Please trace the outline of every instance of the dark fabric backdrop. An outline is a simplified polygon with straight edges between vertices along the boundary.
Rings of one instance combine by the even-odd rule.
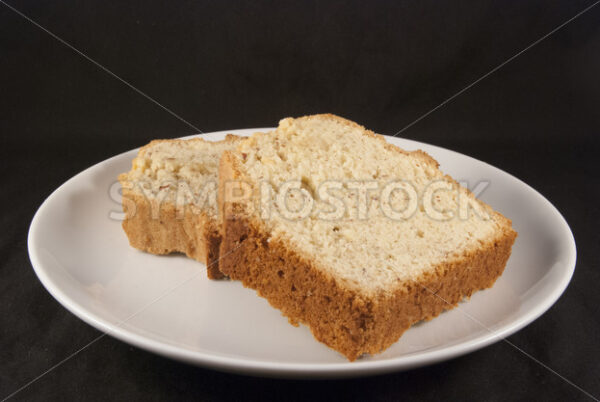
[[[122,1],[24,1],[8,0],[10,4],[204,131],[276,125],[279,118],[322,112],[336,113],[384,134],[393,134],[588,6],[592,1],[314,1],[292,2]],[[26,249],[26,231],[36,209],[52,190],[86,167],[157,138],[171,138],[191,134],[195,131],[0,3],[0,201],[0,399],[14,391],[96,337],[100,333],[68,313],[42,287],[31,268]],[[544,315],[509,340],[583,388],[600,398],[600,307],[598,174],[597,162],[600,128],[600,4],[401,134],[405,137],[446,147],[489,162],[531,184],[559,208],[574,231],[578,247],[578,261],[574,278],[562,298]],[[584,394],[502,341],[469,355],[425,368],[376,377],[341,381],[287,381],[229,375],[170,361],[106,337],[20,392],[14,400],[100,400],[277,399],[472,400],[587,400]]]

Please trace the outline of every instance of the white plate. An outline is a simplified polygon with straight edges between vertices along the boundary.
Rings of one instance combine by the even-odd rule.
[[[31,262],[41,282],[64,307],[89,324],[125,342],[168,357],[220,370],[275,377],[344,377],[366,375],[412,368],[444,360],[479,349],[513,333],[543,314],[559,297],[569,282],[575,268],[576,248],[570,228],[557,210],[543,196],[515,177],[485,163],[449,150],[409,140],[387,137],[388,141],[408,150],[423,149],[440,162],[442,170],[458,179],[467,180],[471,187],[485,179],[491,183],[480,197],[511,219],[519,235],[504,273],[492,289],[476,293],[469,301],[429,322],[416,325],[405,333],[398,342],[382,353],[350,363],[342,356],[314,339],[306,326],[294,327],[275,309],[251,290],[234,281],[209,281],[203,271],[205,266],[181,256],[155,256],[132,249],[115,215],[121,210],[115,196],[118,190],[117,175],[128,170],[137,150],[124,153],[91,167],[68,181],[51,194],[38,210],[31,224],[28,241]],[[226,131],[202,135],[209,140],[223,139]],[[227,131],[242,135],[270,129],[248,129]]]

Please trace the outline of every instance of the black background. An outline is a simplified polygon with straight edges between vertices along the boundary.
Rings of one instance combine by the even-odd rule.
[[[203,131],[272,126],[282,117],[327,112],[339,114],[383,134],[393,134],[590,5],[590,1],[526,1],[280,2],[130,1],[61,2],[13,0],[9,3]],[[159,137],[170,138],[193,134],[194,130],[7,8],[0,3],[0,193],[0,399],[10,394],[98,336],[99,332],[68,313],[42,287],[31,268],[26,249],[26,230],[37,207],[61,183],[90,165]],[[579,248],[575,276],[562,298],[541,318],[508,339],[516,345],[595,396],[600,398],[600,307],[598,173],[596,160],[600,147],[600,4],[400,134],[405,137],[446,147],[489,162],[531,184],[559,208],[571,226]],[[367,399],[478,400],[535,399],[586,400],[587,396],[504,342],[453,360],[425,368],[383,376],[343,381],[286,381],[229,375],[170,361],[105,337],[17,394],[14,400],[83,399],[284,399]]]

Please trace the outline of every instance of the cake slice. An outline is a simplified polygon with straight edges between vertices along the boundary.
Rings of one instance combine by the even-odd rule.
[[[180,252],[207,265],[207,276],[212,279],[217,279],[223,276],[218,267],[218,257],[220,238],[217,222],[217,177],[219,160],[223,151],[233,149],[242,137],[228,135],[223,141],[213,142],[198,138],[183,140],[156,140],[141,148],[133,161],[131,170],[119,176],[123,191],[123,206],[126,216],[122,226],[132,247],[154,254],[165,254]]]
[[[435,160],[422,151],[408,152],[387,143],[384,138],[355,123],[333,115],[314,115],[295,119],[285,118],[272,134],[257,133],[238,145],[235,150],[223,152],[219,170],[219,207],[222,213],[221,271],[256,291],[287,316],[292,324],[306,323],[317,339],[353,360],[364,354],[378,353],[390,346],[414,323],[433,318],[478,290],[491,287],[503,271],[516,236],[509,220],[476,198],[466,189],[440,171]]]

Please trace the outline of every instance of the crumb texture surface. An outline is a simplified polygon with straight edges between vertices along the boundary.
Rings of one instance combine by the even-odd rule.
[[[361,290],[384,291],[390,289],[391,284],[417,278],[435,265],[495,242],[511,227],[508,220],[472,196],[469,192],[439,170],[437,162],[423,152],[407,152],[389,144],[382,138],[356,124],[337,117],[320,115],[296,119],[284,119],[273,134],[256,134],[251,140],[241,143],[238,150],[240,168],[253,183],[266,182],[273,188],[269,201],[271,214],[264,221],[272,237],[288,242],[305,255],[309,256],[333,276]],[[276,189],[289,182],[300,182],[301,191],[289,191],[284,214],[280,212]],[[310,195],[314,200],[312,211],[305,219],[296,219],[289,212],[300,211],[307,205],[305,195]],[[343,214],[322,218],[323,211],[335,211],[330,195],[344,203]],[[410,202],[411,195],[400,189],[385,194],[386,185],[397,182],[407,186],[417,204]],[[468,207],[466,215],[460,208],[461,202]],[[398,216],[403,210],[408,214],[406,218]]]

